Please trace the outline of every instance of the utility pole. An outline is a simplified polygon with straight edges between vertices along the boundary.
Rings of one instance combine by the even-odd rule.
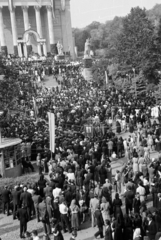
[[[134,78],[135,82],[134,80],[135,88],[135,96],[137,99],[137,82],[135,78],[136,76],[135,72],[135,68],[132,69],[134,73]]]

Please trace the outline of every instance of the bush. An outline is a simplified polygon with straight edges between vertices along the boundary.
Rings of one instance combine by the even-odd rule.
[[[8,187],[12,189],[15,185],[20,184],[28,183],[32,184],[38,181],[39,177],[38,173],[30,173],[32,174],[28,174],[15,178],[1,178],[0,181],[0,194],[1,192],[3,188],[3,187],[7,185]]]

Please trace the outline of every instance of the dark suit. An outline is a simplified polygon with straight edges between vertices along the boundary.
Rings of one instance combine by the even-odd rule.
[[[50,224],[49,219],[49,215],[48,215],[46,203],[43,201],[39,204],[39,214],[41,221],[42,221],[45,234],[50,234],[51,232]]]
[[[48,186],[45,188],[44,189],[44,193],[46,197],[48,196],[52,197],[52,187]]]
[[[148,234],[147,232],[147,234],[149,238],[149,240],[154,240],[155,238],[155,236],[157,231],[155,222],[152,220],[151,222],[147,227]]]
[[[20,207],[20,204],[21,200],[20,202],[21,189],[19,192],[17,189],[12,192],[13,204],[13,219],[17,218],[16,217],[16,213],[17,211]]]
[[[27,229],[28,215],[26,208],[20,208],[22,209],[18,209],[17,214],[17,216],[20,222],[20,236],[22,239],[22,236],[26,233]]]
[[[97,221],[98,230],[95,234],[94,236],[97,238],[100,234],[100,238],[103,238],[103,229],[104,221],[103,220],[101,211],[98,209],[96,210],[94,215]]]
[[[30,220],[31,216],[32,201],[32,196],[29,192],[25,191],[26,192],[21,193],[20,199],[22,203],[27,209],[28,216],[28,220]]]
[[[39,203],[40,203],[42,199],[41,199],[40,195],[38,195],[34,194],[32,197],[33,202],[35,210],[36,217],[38,222],[40,221],[39,218],[39,209],[38,206],[39,208]]]
[[[3,212],[5,215],[5,210],[7,206],[7,215],[9,215],[9,211],[10,199],[11,192],[7,189],[4,189],[2,192],[2,196],[1,194],[2,198],[2,206]]]
[[[130,213],[128,212],[130,211],[131,213],[133,205],[133,200],[135,196],[133,191],[132,190],[128,190],[130,191],[125,192],[124,197],[125,195],[125,200],[126,210],[126,214]]]

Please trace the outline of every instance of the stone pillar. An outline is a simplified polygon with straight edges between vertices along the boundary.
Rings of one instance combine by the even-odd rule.
[[[15,10],[13,7],[13,10],[10,10],[11,26],[13,39],[14,53],[16,55],[18,55],[18,51],[17,40],[17,30],[16,21]]]
[[[43,50],[44,56],[47,56],[47,52],[46,41],[43,45]]]
[[[42,37],[42,26],[41,22],[40,7],[39,6],[35,6],[35,12],[36,20],[37,32],[39,35],[41,39]]]
[[[66,24],[67,24],[66,20],[65,11],[61,10],[60,9],[61,21],[61,28],[62,32],[63,44],[64,52],[69,52],[69,47],[68,40],[67,31]]]
[[[28,10],[28,6],[22,6],[23,13],[24,25],[24,30],[27,31],[30,27],[29,21]],[[31,42],[28,36],[28,39],[26,36],[27,50],[27,54],[29,55],[31,53],[32,49]]]
[[[25,42],[23,45],[24,56],[26,59],[28,55],[27,52],[27,46]]]
[[[7,57],[8,53],[5,39],[4,29],[3,16],[2,11],[2,7],[0,7],[0,36],[1,50]]]
[[[40,42],[37,42],[38,53],[40,57],[41,56],[42,56],[41,46]]]
[[[48,23],[49,33],[50,49],[51,53],[54,53],[55,51],[55,45],[54,32],[53,17],[53,12],[52,12],[53,10],[51,6],[47,6],[47,13]]]
[[[65,16],[66,23],[67,39],[69,47],[69,50],[71,55],[74,60],[75,58],[75,53],[73,39],[72,28],[71,19],[70,4],[70,0],[66,0]]]
[[[23,58],[21,57],[23,57],[21,46],[21,43],[18,43],[18,53],[19,57]]]

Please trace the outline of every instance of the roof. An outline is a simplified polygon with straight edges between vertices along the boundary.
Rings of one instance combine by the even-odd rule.
[[[14,146],[21,143],[23,141],[21,139],[17,138],[2,138],[2,143],[0,143],[0,149],[3,149],[7,147]]]

